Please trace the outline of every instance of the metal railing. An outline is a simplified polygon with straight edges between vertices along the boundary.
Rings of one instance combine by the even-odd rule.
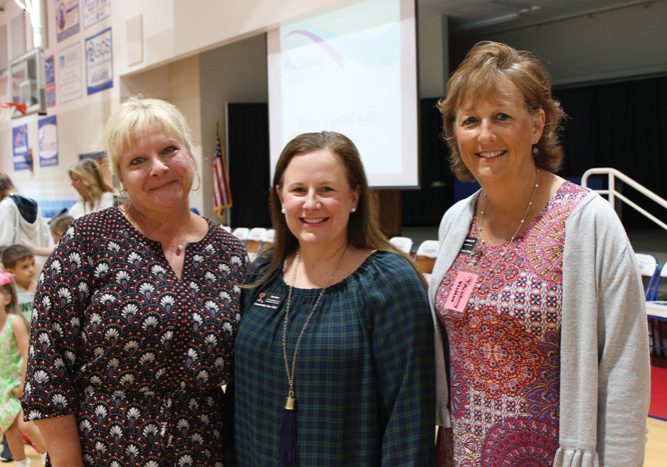
[[[667,201],[616,169],[612,168],[594,168],[584,171],[581,182],[582,186],[588,186],[588,180],[591,175],[607,175],[608,179],[608,189],[595,189],[595,191],[603,195],[607,195],[610,203],[614,208],[616,205],[616,199],[620,200],[640,213],[667,231],[667,224],[656,217],[626,197],[616,189],[616,178],[626,184],[667,210]]]

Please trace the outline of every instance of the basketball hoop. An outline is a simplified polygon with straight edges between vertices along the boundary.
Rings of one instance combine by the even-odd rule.
[[[11,125],[11,120],[16,117],[25,115],[27,111],[27,107],[25,103],[6,101],[0,101],[0,130],[8,129]]]
[[[15,109],[23,115],[25,115],[27,111],[27,107],[25,103],[21,102],[14,102],[2,101],[4,102],[0,102],[0,107],[5,108],[11,108]]]

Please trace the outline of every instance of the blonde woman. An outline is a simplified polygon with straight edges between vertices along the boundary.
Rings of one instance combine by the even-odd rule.
[[[113,187],[105,180],[100,165],[93,159],[83,159],[69,169],[68,174],[70,178],[72,187],[79,193],[80,198],[78,202],[69,210],[69,214],[76,219],[84,215],[110,207],[114,205]]]

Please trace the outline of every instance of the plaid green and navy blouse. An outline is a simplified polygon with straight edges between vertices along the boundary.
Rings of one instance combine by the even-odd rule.
[[[303,337],[297,361],[295,384],[298,427],[298,458],[300,466],[433,466],[434,417],[435,408],[433,326],[426,294],[415,271],[405,259],[393,253],[378,251],[370,256],[356,271],[342,281],[328,288]],[[235,346],[236,396],[235,430],[237,459],[240,466],[258,467],[278,465],[280,422],[288,388],[282,354],[281,339],[288,288],[283,279],[281,269],[259,288],[244,290],[242,319]],[[321,289],[293,289],[288,332],[288,354],[291,359],[296,339]],[[260,260],[250,280],[256,280],[266,269],[267,263]]]

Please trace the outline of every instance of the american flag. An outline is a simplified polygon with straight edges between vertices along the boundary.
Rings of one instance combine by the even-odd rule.
[[[224,209],[228,208],[232,206],[232,201],[231,190],[224,157],[223,156],[220,132],[220,121],[216,122],[216,151],[213,163],[213,210],[221,220],[224,220]]]

